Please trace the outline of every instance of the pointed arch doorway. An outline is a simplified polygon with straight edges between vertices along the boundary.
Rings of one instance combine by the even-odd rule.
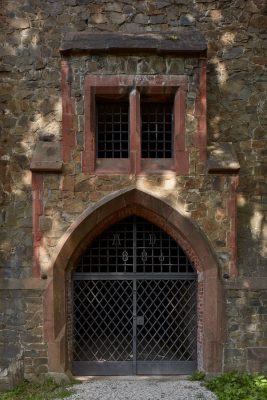
[[[73,359],[73,373],[80,375],[121,375],[144,374],[189,374],[197,368],[197,275],[191,262],[181,247],[162,229],[141,217],[131,216],[116,223],[101,234],[87,249],[79,260],[73,275],[73,333],[72,337]]]
[[[69,341],[68,330],[69,325],[68,282],[70,274],[74,269],[80,257],[93,242],[107,229],[123,219],[134,215],[145,219],[160,228],[174,239],[181,246],[196,269],[198,278],[197,303],[197,368],[210,372],[222,372],[222,355],[224,331],[223,286],[219,276],[219,268],[217,258],[207,238],[195,223],[165,201],[150,194],[135,188],[127,188],[107,196],[93,206],[89,207],[70,227],[61,239],[56,250],[49,269],[44,301],[44,337],[47,343],[48,351],[48,368],[51,373],[63,373],[72,369],[70,356],[73,352]]]

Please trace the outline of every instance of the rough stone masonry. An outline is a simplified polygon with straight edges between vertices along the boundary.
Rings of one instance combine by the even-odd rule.
[[[267,371],[267,184],[266,180],[267,170],[266,130],[267,126],[266,80],[267,48],[267,9],[265,0],[148,0],[144,1],[132,0],[109,1],[103,0],[24,0],[20,1],[2,0],[1,6],[0,93],[1,130],[0,145],[0,389],[11,388],[24,377],[32,378],[53,371],[47,347],[47,335],[44,330],[49,275],[48,270],[60,240],[84,212],[96,206],[109,195],[126,188],[135,188],[162,199],[175,209],[185,214],[207,239],[218,262],[219,278],[223,288],[224,330],[222,337],[221,371],[236,369],[242,371]],[[101,174],[85,172],[82,164],[85,148],[85,114],[84,83],[86,75],[166,75],[186,75],[188,79],[185,124],[189,165],[187,174]],[[158,33],[167,34],[175,40],[180,28],[200,31],[207,43],[207,126],[208,160],[201,160],[195,137],[199,122],[199,57],[167,54],[137,53],[116,54],[79,52],[64,54],[59,51],[65,35],[74,32],[132,34]],[[67,99],[71,102],[70,137],[64,148],[64,127],[62,123],[62,100]],[[30,168],[39,147],[48,149],[38,161],[40,167]],[[64,87],[60,64],[66,61],[69,69]],[[67,353],[71,350],[63,340],[61,344]]]

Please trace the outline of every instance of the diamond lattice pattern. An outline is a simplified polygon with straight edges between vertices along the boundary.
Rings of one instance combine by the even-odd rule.
[[[133,320],[132,316],[133,306],[133,282],[129,280],[90,281],[74,280],[74,335],[73,339],[74,355],[74,361],[109,361],[132,360],[133,356]]]
[[[141,326],[137,326],[137,360],[162,361],[167,360],[178,361],[190,361],[196,359],[196,292],[195,288],[196,284],[195,280],[141,280],[137,282],[137,315],[144,315],[144,324]]]

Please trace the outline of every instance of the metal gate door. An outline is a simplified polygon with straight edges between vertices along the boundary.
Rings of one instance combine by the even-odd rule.
[[[116,224],[103,233],[87,250],[80,259],[73,277],[73,370],[74,374],[93,375],[167,374],[187,374],[196,369],[197,356],[196,341],[197,332],[196,309],[196,274],[190,261],[182,249],[174,240],[158,227],[139,217],[130,217]]]

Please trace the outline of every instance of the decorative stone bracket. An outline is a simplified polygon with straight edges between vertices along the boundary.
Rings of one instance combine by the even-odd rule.
[[[238,174],[240,167],[234,148],[233,144],[230,142],[223,143],[212,143],[208,148],[207,172],[212,174]]]
[[[45,173],[43,172],[51,173],[49,172],[57,173],[61,173],[62,169],[63,163],[61,155],[61,147],[59,142],[50,142],[41,141],[37,142],[30,166],[31,171],[34,172]]]

